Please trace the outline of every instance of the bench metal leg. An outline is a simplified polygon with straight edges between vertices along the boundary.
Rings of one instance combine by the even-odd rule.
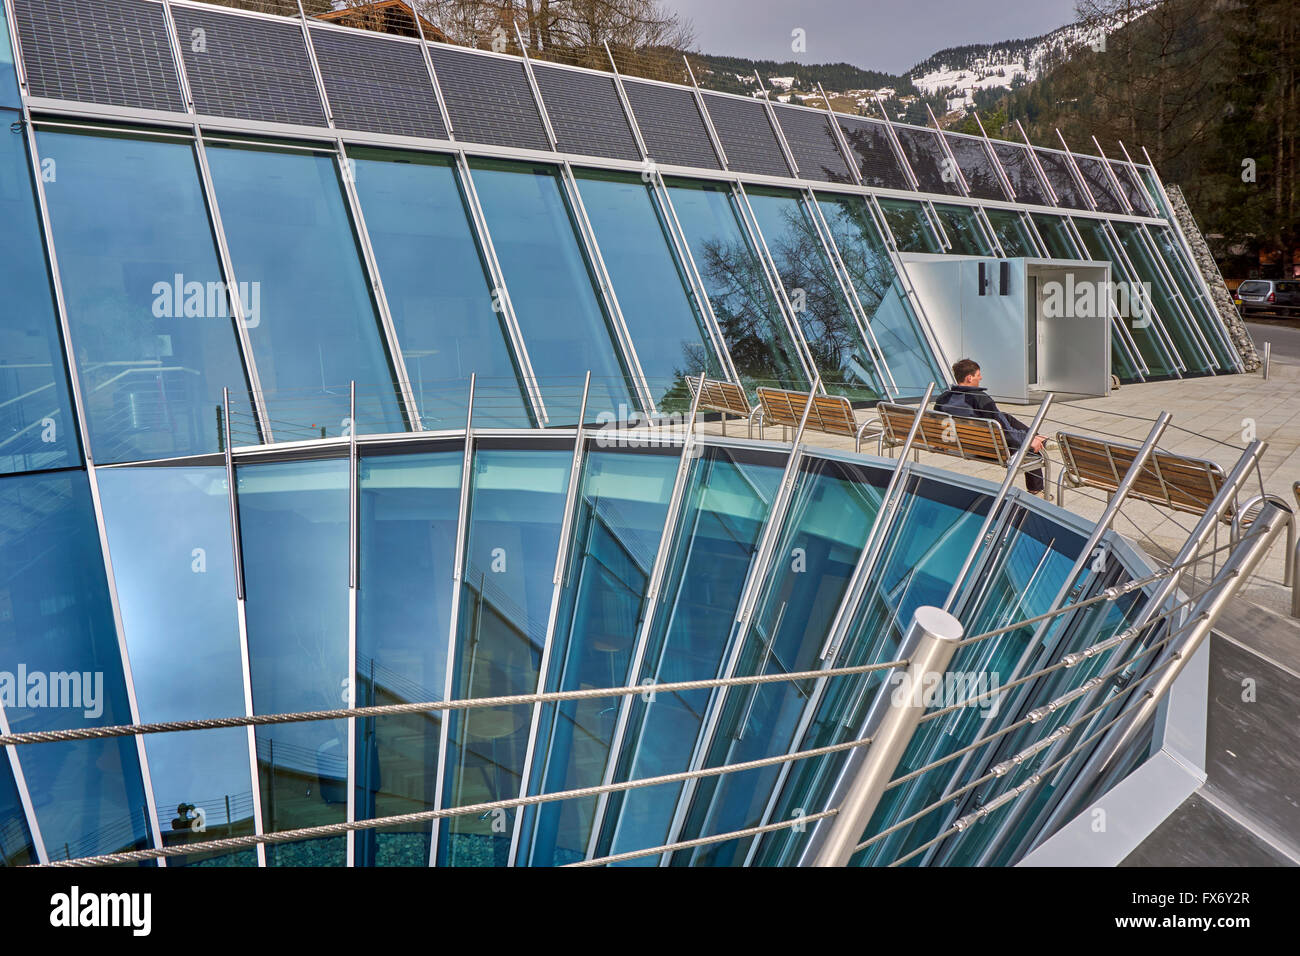
[[[723,436],[727,436],[727,416],[726,412],[721,412],[721,432]]]

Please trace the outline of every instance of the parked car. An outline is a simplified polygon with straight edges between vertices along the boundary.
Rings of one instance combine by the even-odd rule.
[[[1235,302],[1239,307],[1243,316],[1255,314],[1271,314],[1283,317],[1300,317],[1300,280],[1246,280],[1239,285],[1234,296]]]

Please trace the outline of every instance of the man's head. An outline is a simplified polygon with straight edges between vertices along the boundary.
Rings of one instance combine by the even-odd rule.
[[[952,365],[952,370],[956,384],[969,387],[978,387],[982,379],[982,373],[979,364],[968,358],[963,358]]]

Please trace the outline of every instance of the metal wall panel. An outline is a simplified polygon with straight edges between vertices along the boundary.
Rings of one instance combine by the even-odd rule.
[[[922,191],[940,194],[961,195],[961,188],[954,175],[949,173],[945,179],[944,162],[948,159],[935,131],[898,125],[895,129]]]
[[[781,127],[791,151],[800,168],[800,177],[828,182],[851,183],[853,179],[826,113],[773,103]]]
[[[887,128],[883,123],[839,114],[838,121],[848,143],[859,163],[859,169],[865,186],[906,190],[911,188],[904,171],[891,144]]]
[[[636,161],[642,158],[618,94],[613,77],[533,63],[533,71],[561,151],[566,152]]]
[[[755,174],[788,177],[793,175],[787,164],[763,103],[756,100],[750,100],[711,93],[703,93],[705,104],[720,139],[731,169]]]
[[[670,87],[625,78],[624,87],[649,154],[663,163],[717,170],[721,167],[692,92],[684,87]]]
[[[1016,194],[1016,201],[1029,204],[1049,206],[1053,205],[1034,168],[1033,160],[1026,147],[1009,142],[993,141],[994,151],[999,159]]]
[[[32,95],[143,109],[185,111],[185,107],[161,5],[142,0],[64,0],[59,4],[38,0],[15,0],[15,17]]]
[[[981,140],[962,135],[944,134],[946,140],[968,185],[971,196],[982,199],[999,201],[1008,199],[993,166],[985,143]]]
[[[501,58],[464,50],[432,45],[430,52],[451,120],[458,140],[496,145],[549,151],[551,147],[521,61]]]
[[[446,139],[446,132],[424,58],[417,45],[392,41],[357,31],[345,33],[335,30],[312,28],[311,35],[335,123],[340,128],[391,134]]]
[[[272,21],[177,5],[173,10],[192,93],[198,113],[258,121],[317,126],[327,126],[326,119],[300,26],[296,23]]]

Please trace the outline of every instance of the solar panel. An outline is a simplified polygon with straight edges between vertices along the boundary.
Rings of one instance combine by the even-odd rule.
[[[890,140],[886,126],[881,122],[840,115],[838,121],[850,148],[857,159],[864,186],[905,190],[911,187]]]
[[[1117,193],[1108,173],[1105,163],[1099,158],[1075,155],[1075,159],[1080,172],[1097,204],[1099,210],[1112,213],[1125,213],[1127,210],[1121,198]]]
[[[1057,195],[1060,205],[1077,209],[1086,209],[1090,208],[1077,185],[1067,159],[1063,154],[1036,147],[1034,151]]]
[[[1138,214],[1156,217],[1161,215],[1152,202],[1145,189],[1139,181],[1137,172],[1129,165],[1113,159],[1110,164],[1115,173],[1131,204]]]
[[[682,88],[626,79],[623,86],[650,156],[666,164],[712,169],[722,169],[692,91]]]
[[[1034,167],[1032,159],[1026,147],[1021,145],[1002,141],[993,141],[993,148],[1015,192],[1016,201],[1028,204],[1050,206],[1052,203]]]
[[[970,137],[951,134],[944,134],[946,140],[968,185],[970,194],[977,198],[991,200],[1004,200],[1008,199],[1002,187],[1001,182],[994,168],[984,141]]]
[[[312,27],[311,36],[335,123],[340,128],[389,134],[446,139],[446,130],[422,53],[416,44],[370,36],[358,31],[345,32]]]
[[[773,104],[781,128],[798,165],[800,177],[828,182],[844,183],[853,181],[851,172],[845,160],[827,114],[822,112],[779,104]]]
[[[551,147],[521,60],[510,59],[459,49],[431,45],[430,52],[457,139],[488,144],[549,151]]]
[[[642,158],[617,91],[613,77],[534,63],[534,74],[561,151],[636,161]]]
[[[28,0],[15,0],[15,18],[31,92],[35,96],[155,110],[184,111],[185,107],[161,5],[137,0],[66,0],[58,4]]]
[[[949,160],[935,131],[897,125],[895,129],[922,191],[960,196],[961,190],[954,171],[949,170],[946,164]]]
[[[261,121],[326,127],[327,123],[301,29],[297,24],[230,14],[212,10],[178,6],[172,8],[180,38],[188,78],[198,113]]]
[[[755,100],[704,92],[705,104],[722,145],[731,169],[750,173],[784,177],[793,175],[787,164],[763,103]]]

